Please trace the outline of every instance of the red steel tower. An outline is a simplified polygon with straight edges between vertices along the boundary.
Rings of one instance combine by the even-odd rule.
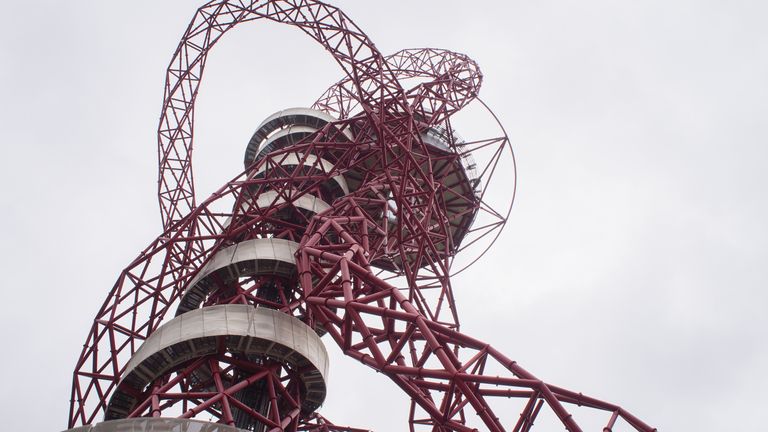
[[[362,431],[335,425],[316,412],[325,400],[329,362],[325,344],[335,344],[347,355],[390,378],[412,402],[408,427],[410,431],[530,431],[541,412],[548,412],[569,431],[582,430],[569,411],[577,406],[604,412],[604,432],[621,422],[638,431],[655,430],[618,406],[543,382],[487,343],[461,333],[450,277],[467,268],[454,261],[457,256],[470,265],[489,248],[507,220],[514,195],[514,182],[498,185],[492,181],[497,172],[514,173],[514,160],[507,136],[491,111],[477,98],[483,75],[468,56],[438,49],[404,50],[385,58],[342,11],[318,1],[212,1],[201,6],[184,34],[167,71],[164,103],[159,128],[159,197],[164,231],[123,270],[96,316],[74,372],[68,427],[78,431]],[[191,163],[195,100],[208,53],[223,34],[238,24],[263,19],[296,26],[330,52],[345,75],[309,108],[289,108],[265,118],[247,144],[243,171],[203,202],[196,201]],[[463,109],[474,106],[496,125],[485,136],[461,138],[456,130]]]

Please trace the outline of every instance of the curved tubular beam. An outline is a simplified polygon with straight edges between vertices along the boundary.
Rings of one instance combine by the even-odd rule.
[[[411,78],[426,78],[432,80],[420,84],[408,90],[408,96],[414,113],[419,114],[422,121],[430,125],[439,124],[477,97],[482,83],[482,75],[477,64],[470,58],[463,54],[441,49],[421,48],[419,49],[405,49],[386,57],[386,63],[399,80]],[[326,111],[338,118],[347,118],[365,102],[365,94],[360,94],[354,79],[348,76],[327,89],[319,99],[313,104],[313,108]]]
[[[398,82],[388,70],[382,56],[364,33],[339,9],[315,0],[249,1],[214,0],[207,3],[198,10],[183,36],[167,70],[164,101],[158,131],[159,184],[158,194],[164,230],[174,225],[196,206],[191,160],[193,137],[194,105],[209,51],[226,32],[242,22],[263,19],[296,26],[321,44],[335,59],[348,77],[354,81],[359,101],[366,112],[385,112],[384,103],[396,105],[395,111],[407,112],[407,105]]]
[[[638,431],[651,432],[656,430],[617,406],[571,391],[545,383],[488,344],[465,335],[425,316],[401,290],[374,275],[369,258],[370,239],[380,228],[365,216],[365,203],[354,197],[348,197],[335,203],[333,212],[315,216],[299,249],[298,264],[308,309],[347,355],[389,377],[426,413],[426,418],[419,419],[411,412],[411,431],[416,424],[429,426],[431,430],[471,431],[464,423],[468,412],[475,413],[489,431],[499,432],[509,430],[497,414],[506,414],[510,409],[495,413],[488,401],[494,397],[518,399],[526,402],[514,431],[529,430],[542,405],[548,406],[568,431],[575,432],[582,430],[563,404],[566,403],[611,412],[605,429],[610,431],[617,418],[621,418]],[[485,373],[486,369],[503,370],[506,374]],[[333,238],[340,239],[335,243],[327,242]]]

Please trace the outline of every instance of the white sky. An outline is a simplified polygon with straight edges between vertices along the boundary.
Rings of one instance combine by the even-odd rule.
[[[768,245],[766,186],[768,87],[768,3],[757,1],[639,1],[356,2],[335,2],[388,54],[403,48],[430,46],[464,52],[477,61],[486,76],[481,96],[504,122],[516,150],[519,173],[518,199],[505,233],[488,256],[454,283],[465,332],[493,344],[542,379],[619,404],[661,430],[755,430],[768,423],[767,403]],[[0,302],[1,378],[0,404],[6,430],[57,431],[66,426],[71,373],[92,319],[120,271],[161,231],[156,201],[156,125],[162,100],[165,68],[197,4],[174,1],[95,2],[49,1],[7,3],[0,32],[0,180],[4,202],[0,216],[4,300]],[[298,31],[260,22],[235,29],[210,56],[197,111],[195,170],[200,198],[237,172],[245,146],[256,125],[267,115],[284,107],[308,105],[341,75],[327,54]],[[387,379],[343,357],[330,345],[333,356],[329,397],[322,412],[338,422],[383,431],[406,430],[407,400]]]

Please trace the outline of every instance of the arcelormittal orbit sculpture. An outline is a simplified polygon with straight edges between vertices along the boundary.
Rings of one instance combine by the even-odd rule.
[[[599,410],[607,432],[620,422],[639,432],[655,430],[618,406],[543,382],[487,343],[461,333],[450,277],[467,267],[453,263],[456,256],[471,264],[493,243],[507,219],[514,194],[514,179],[495,186],[494,173],[514,173],[514,161],[508,139],[492,113],[477,98],[482,76],[474,61],[461,54],[435,49],[404,50],[385,58],[342,11],[318,1],[211,1],[200,8],[184,34],[167,72],[164,103],[159,129],[159,197],[164,231],[123,270],[96,316],[75,369],[68,426],[79,431],[362,431],[334,425],[316,412],[326,398],[328,358],[322,338],[333,341],[347,355],[390,378],[411,401],[409,431],[529,431],[545,415],[571,432],[582,430],[569,410]],[[322,45],[342,68],[345,78],[327,90],[311,108],[292,108],[277,112],[262,122],[246,147],[245,170],[201,203],[196,200],[191,165],[194,105],[208,53],[224,33],[240,23],[262,19],[295,26]],[[454,129],[463,108],[475,105],[494,126],[485,137],[460,138]]]

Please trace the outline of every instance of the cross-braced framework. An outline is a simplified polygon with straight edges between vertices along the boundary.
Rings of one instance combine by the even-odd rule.
[[[477,98],[483,76],[474,61],[464,55],[440,49],[407,49],[385,58],[355,24],[337,8],[317,1],[219,1],[208,2],[196,12],[169,65],[159,134],[159,198],[164,231],[124,269],[97,314],[74,372],[69,427],[107,420],[145,417],[210,418],[217,423],[255,431],[363,431],[335,425],[316,412],[324,399],[327,358],[320,337],[334,341],[347,355],[390,378],[411,400],[409,431],[530,431],[544,411],[569,431],[582,430],[569,409],[602,411],[604,430],[611,431],[619,421],[638,432],[655,430],[619,406],[543,382],[487,343],[462,333],[450,279],[486,252],[506,223],[514,196],[514,179],[496,191],[495,174],[502,170],[514,173],[514,159],[508,138],[494,114]],[[295,26],[320,43],[336,60],[346,77],[324,92],[310,109],[290,109],[276,113],[261,124],[248,145],[244,170],[203,202],[196,202],[191,162],[195,100],[208,54],[224,33],[241,23],[262,19]],[[462,111],[478,105],[492,126],[484,136],[461,138],[455,129]]]

